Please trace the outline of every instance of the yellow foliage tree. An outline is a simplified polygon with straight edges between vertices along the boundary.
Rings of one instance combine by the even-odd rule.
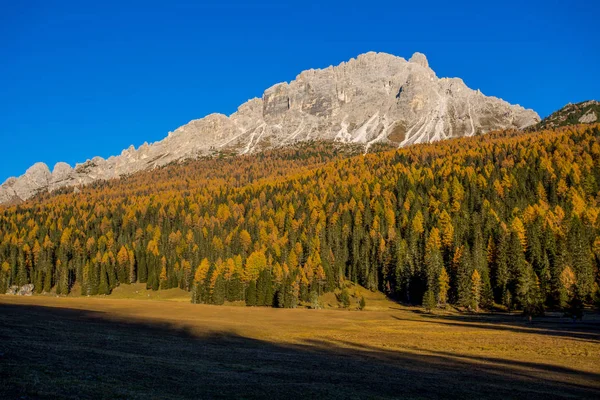
[[[517,236],[522,246],[524,252],[526,250],[527,246],[526,230],[524,225],[523,224],[523,223],[519,217],[515,217],[512,222],[511,225],[512,230]]]
[[[453,244],[454,236],[454,229],[450,215],[444,209],[440,215],[439,223],[441,232],[442,243],[446,248],[450,248]]]
[[[423,221],[423,216],[421,212],[422,211],[418,211],[413,219],[412,224],[412,228],[415,233],[419,235],[423,233],[424,232]]]
[[[448,300],[448,291],[450,287],[450,279],[445,267],[442,267],[442,269],[438,279],[438,304],[442,305],[442,306],[446,304]]]
[[[122,246],[119,251],[117,255],[117,263],[120,268],[125,268],[128,266],[129,260],[129,253],[125,247],[126,246]]]
[[[199,265],[195,272],[194,277],[194,282],[199,283],[199,282],[203,282],[205,280],[208,273],[209,267],[210,269],[210,264],[207,258],[204,258]]]
[[[260,273],[267,265],[267,260],[265,254],[262,250],[258,250],[260,251],[255,251],[249,255],[246,261],[243,277],[242,277],[244,282],[249,282],[257,279]]]
[[[242,230],[239,235],[240,245],[242,246],[243,250],[247,252],[249,249],[252,242],[251,237],[248,231],[246,230]]]
[[[560,281],[569,298],[573,295],[576,282],[576,276],[572,269],[567,265],[563,270],[560,275]]]

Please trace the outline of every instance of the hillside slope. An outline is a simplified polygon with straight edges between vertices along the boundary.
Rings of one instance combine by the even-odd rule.
[[[547,129],[551,129],[569,125],[595,123],[600,121],[600,102],[593,100],[586,101],[574,104],[569,104],[545,118],[537,124],[530,127],[531,130]]]

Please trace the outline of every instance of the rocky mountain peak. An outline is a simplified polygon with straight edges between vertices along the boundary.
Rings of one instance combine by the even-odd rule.
[[[336,66],[302,71],[293,81],[276,84],[265,90],[261,97],[252,99],[238,107],[237,111],[229,116],[215,113],[200,119],[193,120],[169,133],[166,138],[155,143],[142,145],[137,150],[132,146],[119,155],[106,160],[96,157],[72,168],[65,163],[57,164],[52,174],[44,164],[36,164],[21,177],[7,181],[0,188],[0,203],[25,200],[42,190],[54,190],[60,187],[86,184],[99,179],[109,179],[181,160],[214,154],[222,151],[244,154],[309,140],[330,140],[363,144],[366,151],[374,144],[380,142],[400,146],[485,133],[491,130],[507,128],[524,128],[540,121],[539,117],[535,112],[468,88],[460,78],[437,78],[424,54],[415,52],[409,60],[386,53],[367,52]]]
[[[429,64],[427,59],[425,55],[419,52],[415,52],[409,60],[409,62],[418,64],[426,68],[429,68]]]

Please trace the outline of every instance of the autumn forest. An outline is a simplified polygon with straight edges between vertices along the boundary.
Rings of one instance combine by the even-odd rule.
[[[76,288],[84,295],[110,294],[115,287],[141,281],[154,291],[177,287],[189,291],[191,302],[214,304],[245,301],[246,305],[295,308],[350,281],[403,302],[432,308],[449,304],[471,310],[501,307],[535,316],[547,309],[577,310],[598,300],[600,279],[600,125],[582,125],[530,133],[507,131],[393,150],[383,146],[364,156],[361,148],[328,142],[313,142],[247,156],[221,156],[182,163],[84,187],[77,193],[67,188],[15,206],[0,208],[0,293],[12,285],[34,284],[34,291],[66,295]]]

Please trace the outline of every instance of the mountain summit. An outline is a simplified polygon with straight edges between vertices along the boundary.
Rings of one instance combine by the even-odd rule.
[[[369,52],[336,66],[320,69],[303,71],[291,83],[279,83],[266,90],[261,98],[254,98],[241,105],[231,116],[211,114],[201,119],[194,120],[170,133],[165,139],[149,145],[145,143],[137,149],[132,146],[119,155],[104,159],[96,157],[72,168],[64,163],[58,163],[52,172],[44,163],[37,163],[18,178],[9,178],[0,188],[0,203],[16,202],[28,199],[40,191],[84,184],[101,179],[108,179],[159,166],[175,161],[213,154],[221,151],[243,154],[308,140],[331,140],[364,144],[366,151],[373,143],[384,142],[398,146],[429,142],[455,137],[477,135],[496,129],[513,128],[522,129],[541,121],[537,113],[469,88],[459,78],[438,78],[431,68],[425,55],[416,52],[407,62],[404,58],[384,53]]]

